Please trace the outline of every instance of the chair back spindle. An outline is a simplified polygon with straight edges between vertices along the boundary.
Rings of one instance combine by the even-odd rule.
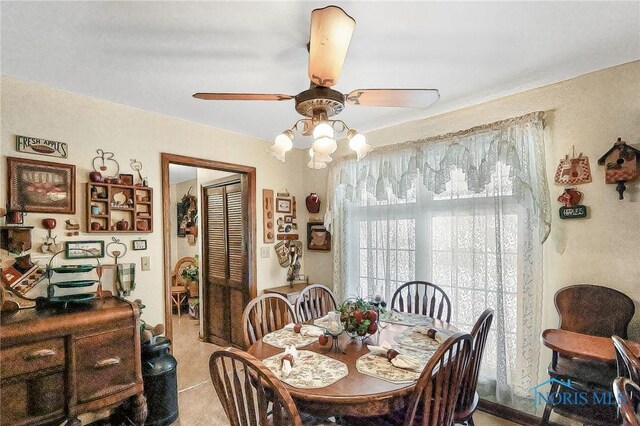
[[[614,395],[619,408],[623,426],[640,426],[637,410],[640,405],[640,387],[629,379],[624,377],[619,377],[614,380],[613,387]]]
[[[404,312],[424,315],[450,323],[451,315],[451,303],[446,293],[438,285],[423,281],[411,281],[400,286],[395,292],[392,298],[391,308]]]
[[[286,389],[273,373],[257,359],[246,352],[233,348],[229,348],[216,351],[211,356],[209,362],[210,375],[216,392],[229,421],[232,426],[302,425],[298,411],[294,402]]]
[[[636,357],[631,348],[627,345],[626,341],[618,336],[611,336],[615,348],[617,365],[617,373],[619,377],[624,377],[628,378],[636,384],[640,384],[640,359]]]
[[[329,312],[337,310],[336,298],[330,289],[323,285],[319,284],[314,284],[304,288],[299,295],[295,303],[295,312],[298,316],[299,321],[304,322],[319,318],[324,316]]]
[[[296,317],[293,307],[286,298],[278,294],[265,294],[254,299],[247,305],[243,313],[242,322],[244,325],[244,339],[245,349],[247,349],[254,343],[269,333],[284,328],[287,323],[296,322]]]

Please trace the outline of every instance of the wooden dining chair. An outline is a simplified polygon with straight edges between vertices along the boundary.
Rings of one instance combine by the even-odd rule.
[[[209,362],[210,375],[216,392],[229,421],[232,426],[249,426],[286,425],[301,426],[302,422],[295,403],[282,383],[275,375],[256,358],[241,350],[233,348],[228,348],[215,351],[211,356]]]
[[[620,411],[622,423],[623,426],[640,426],[640,420],[638,410],[639,405],[640,407],[640,386],[629,379],[624,377],[617,377],[613,383],[613,392]]]
[[[489,308],[482,313],[476,322],[471,332],[473,343],[470,362],[464,376],[456,405],[455,414],[455,423],[465,423],[471,426],[474,426],[473,415],[477,407],[479,397],[476,390],[482,358],[494,315],[494,310]]]
[[[242,319],[245,349],[247,349],[254,343],[265,335],[273,331],[281,329],[289,323],[296,322],[296,317],[293,307],[286,298],[278,294],[270,293],[260,296],[250,301],[246,307],[243,313]]]
[[[640,358],[637,357],[629,346],[626,341],[618,336],[611,336],[616,353],[617,369],[618,377],[624,377],[628,378],[637,384],[640,384]]]
[[[560,318],[559,329],[595,336],[608,337],[617,335],[627,339],[627,328],[635,312],[634,301],[626,295],[614,289],[595,285],[581,284],[566,287],[558,291],[554,298],[556,309]],[[610,390],[613,381],[617,376],[616,368],[605,364],[570,358],[559,355],[558,351],[553,351],[551,364],[548,369],[548,373],[551,379],[556,379],[551,384],[550,395],[560,391],[558,381],[565,382],[571,380],[572,387],[579,390],[588,392]],[[555,407],[550,399],[546,404],[542,418],[543,424],[548,422],[551,412]]]
[[[447,322],[450,322],[451,314],[451,303],[449,298],[445,292],[437,285],[423,281],[412,281],[404,284],[397,289],[392,297],[391,308],[403,312],[419,314],[427,316]]]
[[[315,284],[306,287],[301,291],[295,302],[295,312],[298,316],[299,322],[305,322],[325,316],[328,312],[337,310],[337,304],[335,296],[331,290],[322,284]]]
[[[186,280],[182,276],[182,271],[187,267],[192,265],[195,266],[197,265],[195,258],[191,257],[184,257],[179,259],[174,268],[171,278],[171,293],[172,305],[177,308],[178,317],[181,317],[181,307],[188,301],[189,293]]]

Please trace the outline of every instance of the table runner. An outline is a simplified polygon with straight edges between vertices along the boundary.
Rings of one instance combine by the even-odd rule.
[[[429,338],[427,335],[414,331],[414,329],[409,329],[400,334],[394,336],[394,338],[398,344],[409,347],[422,350],[431,351],[437,350],[441,344],[434,339]],[[450,331],[438,329],[439,332],[451,335],[455,333],[454,331]]]
[[[281,349],[291,345],[297,348],[305,346],[317,341],[319,337],[309,336],[303,336],[299,333],[295,333],[293,330],[280,329],[267,334],[263,337],[262,342]]]
[[[368,353],[360,357],[356,362],[356,368],[360,373],[375,377],[395,384],[409,384],[414,382],[419,378],[422,371],[434,353],[433,351],[424,351],[402,346],[394,346],[400,353],[408,355],[416,359],[421,366],[415,370],[402,369],[395,366],[384,356]]]
[[[346,364],[340,361],[312,351],[302,350],[298,352],[298,360],[292,368],[290,375],[287,377],[282,377],[281,368],[281,360],[283,352],[262,360],[263,364],[269,368],[280,380],[295,388],[308,389],[323,388],[334,383],[348,375],[348,368]]]

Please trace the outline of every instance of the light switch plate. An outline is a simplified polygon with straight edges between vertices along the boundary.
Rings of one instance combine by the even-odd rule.
[[[145,256],[141,257],[141,270],[144,271],[149,271],[150,269],[150,257],[148,256]]]
[[[270,248],[268,247],[262,247],[261,246],[260,251],[261,258],[269,258],[270,256]]]

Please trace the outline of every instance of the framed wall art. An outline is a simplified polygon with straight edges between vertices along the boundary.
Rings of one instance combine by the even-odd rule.
[[[16,151],[25,153],[56,157],[67,158],[68,154],[68,147],[67,143],[36,138],[24,136],[16,135]]]
[[[146,250],[147,248],[147,241],[145,240],[139,239],[141,240],[135,240],[132,242],[133,246],[133,250]]]
[[[65,242],[65,255],[67,259],[74,259],[93,258],[95,256],[102,259],[105,255],[105,248],[104,241],[100,240],[96,240],[94,241],[69,241]]]
[[[11,157],[7,157],[8,177],[8,193],[9,209],[27,212],[46,213],[75,214],[75,165],[56,163]]]
[[[291,200],[286,198],[276,198],[276,212],[279,213],[291,213],[292,209],[291,208]]]
[[[134,179],[133,174],[119,174],[119,178],[122,185],[133,185],[134,183]]]

